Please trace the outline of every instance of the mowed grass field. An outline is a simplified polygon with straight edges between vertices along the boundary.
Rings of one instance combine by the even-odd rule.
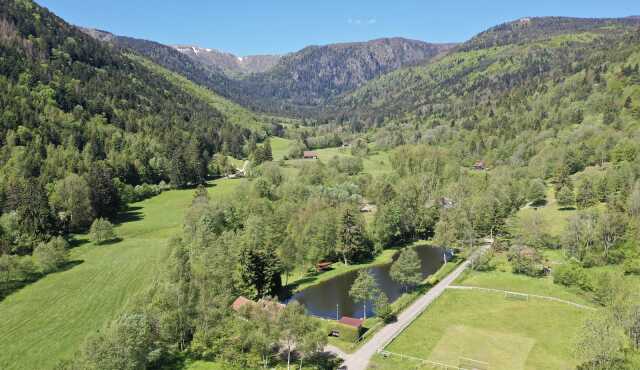
[[[277,137],[271,137],[270,142],[272,150],[273,159],[276,161],[283,159],[285,155],[287,155],[291,147],[294,143],[293,141],[288,139]]]
[[[550,235],[558,237],[561,236],[566,227],[569,222],[570,217],[574,216],[578,211],[574,208],[563,208],[558,205],[555,196],[555,192],[552,187],[549,187],[546,194],[547,202],[543,207],[534,208],[527,206],[519,210],[515,216],[511,225],[514,231],[524,226],[520,225],[520,220],[524,218],[537,216],[542,224],[542,229]]]
[[[190,205],[195,190],[177,190],[165,192],[153,198],[131,205],[131,211],[123,216],[124,221],[115,228],[121,240],[112,244],[97,246],[87,242],[71,251],[71,259],[80,263],[65,271],[51,274],[0,301],[0,369],[6,370],[21,369],[50,369],[61,359],[69,359],[79,347],[87,335],[100,329],[126,307],[128,301],[152,282],[167,251],[168,239],[180,233],[185,211]],[[229,196],[240,180],[218,180],[208,189],[212,199]],[[87,239],[83,234],[78,239]]]
[[[362,158],[363,162],[363,173],[369,174],[373,176],[379,175],[391,172],[392,168],[389,159],[389,152],[380,150],[372,150],[369,154]],[[318,154],[318,160],[326,164],[334,157],[354,157],[351,153],[350,147],[339,147],[337,148],[328,148],[312,150]],[[284,171],[295,174],[300,166],[314,160],[310,159],[295,159],[286,161]],[[287,139],[279,139],[278,144],[280,148],[278,152],[274,149],[273,150],[274,159],[278,160],[280,152],[287,143]],[[272,140],[272,148],[274,147]]]
[[[571,353],[583,321],[590,312],[567,304],[534,299],[527,301],[508,299],[501,294],[478,291],[448,290],[410,326],[385,349],[389,351],[456,366],[464,365],[461,358],[468,358],[488,363],[491,370],[573,369],[577,364]],[[376,354],[369,369],[427,369],[420,362],[392,356],[385,358]]]
[[[589,297],[582,291],[576,287],[567,287],[553,283],[553,276],[537,277],[531,277],[519,274],[512,274],[510,270],[502,271],[503,267],[510,267],[505,263],[503,264],[499,263],[495,271],[481,272],[468,270],[455,281],[455,284],[467,286],[496,289],[528,294],[534,294],[544,296],[549,296],[585,305],[591,305]],[[497,260],[505,258],[504,256],[497,256]]]

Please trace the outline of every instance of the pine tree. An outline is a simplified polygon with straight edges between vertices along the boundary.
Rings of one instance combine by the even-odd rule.
[[[367,241],[365,237],[363,221],[357,217],[355,211],[350,208],[345,208],[342,215],[338,235],[337,252],[342,255],[343,261],[346,265],[352,260],[359,257],[363,257],[368,251]]]
[[[117,213],[120,207],[120,200],[117,188],[114,183],[111,169],[102,163],[100,163],[91,169],[86,177],[86,180],[91,190],[91,203],[97,217],[114,217]]]
[[[272,147],[271,149],[270,139],[266,139],[262,149],[265,161],[271,161],[273,160]]]
[[[564,186],[557,192],[556,197],[557,203],[562,207],[567,207],[573,205],[575,202],[575,196],[573,190],[568,186]]]

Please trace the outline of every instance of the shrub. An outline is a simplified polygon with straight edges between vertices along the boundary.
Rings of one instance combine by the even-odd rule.
[[[7,282],[13,280],[15,280],[16,272],[18,269],[18,256],[6,254],[0,256],[0,282]]]
[[[496,263],[494,257],[493,251],[489,251],[480,255],[475,261],[473,265],[473,269],[477,271],[493,271],[496,267]]]
[[[619,287],[625,283],[622,273],[611,271],[602,271],[595,275],[593,283],[594,300],[603,306],[609,306],[615,302],[617,292]]]
[[[565,185],[556,193],[556,197],[558,205],[562,207],[566,207],[573,206],[575,203],[575,195],[573,191],[570,187]]]
[[[104,243],[115,239],[116,237],[115,233],[113,229],[113,225],[107,220],[102,218],[98,218],[92,223],[90,231],[90,240],[99,245]]]
[[[37,265],[41,272],[45,274],[57,271],[67,262],[67,255],[68,243],[61,237],[56,237],[47,243],[40,244],[34,251],[33,256]]]
[[[640,258],[636,257],[638,258],[635,258],[629,259],[625,261],[623,266],[625,274],[633,274],[640,275]]]
[[[393,310],[389,302],[388,298],[385,294],[381,292],[374,303],[375,309],[377,316],[381,319],[386,323],[392,322],[393,318]]]
[[[582,266],[581,266],[575,261],[571,261],[571,262],[561,265],[553,271],[553,277],[554,283],[569,286],[577,286],[585,290],[591,290],[592,286],[588,275]]]
[[[524,246],[514,246],[509,250],[508,258],[511,263],[513,273],[522,274],[535,277],[541,275],[543,271],[542,258],[536,249]]]

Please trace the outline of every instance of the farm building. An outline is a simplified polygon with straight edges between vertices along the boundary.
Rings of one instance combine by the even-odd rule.
[[[318,153],[314,151],[304,151],[303,154],[303,158],[306,159],[318,159]]]

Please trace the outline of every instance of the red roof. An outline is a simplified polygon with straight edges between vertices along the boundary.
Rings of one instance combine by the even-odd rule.
[[[236,311],[238,311],[243,307],[248,304],[254,303],[253,301],[248,299],[248,298],[241,296],[240,296],[232,303],[231,307]]]
[[[340,323],[357,328],[361,327],[364,321],[364,320],[361,319],[344,316],[339,320]]]
[[[306,158],[314,158],[318,157],[318,156],[317,152],[313,151],[304,151],[303,153],[303,157]]]

